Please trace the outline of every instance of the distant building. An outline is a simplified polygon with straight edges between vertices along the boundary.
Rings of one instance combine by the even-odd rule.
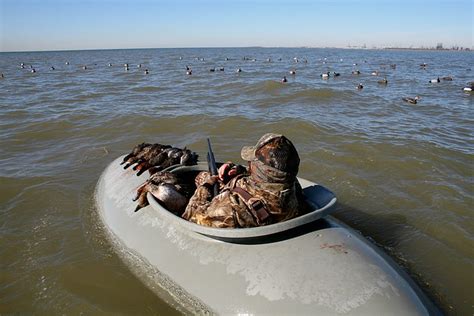
[[[437,43],[436,49],[438,50],[442,50],[443,48],[443,44],[441,43]]]

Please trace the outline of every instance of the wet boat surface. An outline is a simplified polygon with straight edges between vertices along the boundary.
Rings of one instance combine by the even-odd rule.
[[[120,245],[122,255],[139,257],[139,263],[129,266],[146,284],[161,288],[157,292],[161,297],[168,296],[168,302],[187,311],[223,314],[295,314],[335,314],[346,313],[359,315],[418,315],[437,314],[437,310],[412,280],[389,258],[354,230],[331,216],[326,216],[336,201],[335,196],[328,189],[300,178],[305,195],[316,205],[314,213],[284,222],[263,227],[239,229],[219,229],[200,226],[173,215],[156,202],[152,196],[148,196],[150,205],[135,214],[132,198],[137,187],[146,180],[147,175],[138,177],[131,170],[124,170],[119,167],[119,158],[108,166],[99,181],[96,192],[96,199],[100,217],[116,245]],[[202,166],[186,167],[193,171],[199,170]],[[139,265],[150,265],[146,269]]]

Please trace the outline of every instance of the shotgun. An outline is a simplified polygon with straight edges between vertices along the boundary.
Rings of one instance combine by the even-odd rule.
[[[209,138],[207,138],[208,148],[207,159],[209,170],[211,176],[217,176],[218,172],[216,163],[213,151],[212,150],[211,143]],[[218,184],[218,182],[216,182],[213,186],[213,197],[219,194]]]

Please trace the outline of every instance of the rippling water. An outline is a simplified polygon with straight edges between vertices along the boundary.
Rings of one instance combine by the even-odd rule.
[[[462,88],[473,79],[474,54],[467,52],[343,50],[331,49],[230,49],[168,49],[14,53],[0,53],[0,71],[5,76],[0,81],[0,195],[1,209],[0,234],[1,246],[0,313],[89,313],[102,312],[134,314],[160,313],[167,314],[178,313],[162,302],[133,276],[110,248],[94,216],[93,194],[96,182],[107,164],[139,142],[158,142],[189,147],[204,155],[206,136],[212,138],[217,158],[239,160],[240,147],[253,143],[265,132],[273,131],[285,134],[296,144],[301,156],[300,176],[326,185],[336,193],[340,201],[336,215],[382,247],[406,269],[447,314],[473,314],[474,254],[473,173],[474,136],[473,95],[463,93]],[[322,80],[319,75],[327,71],[338,71],[342,76]],[[431,85],[428,80],[451,75],[453,80]],[[404,103],[401,97],[423,97],[416,105]],[[192,66],[193,76],[186,76],[185,65]],[[386,87],[376,82],[385,76],[389,82]],[[209,72],[214,67],[225,67],[224,71]],[[350,75],[356,68],[362,72],[360,76]],[[359,82],[365,86],[360,91],[355,88]],[[130,63],[130,70],[125,72],[124,63]],[[288,84],[278,82],[287,75]],[[29,64],[34,66],[36,73],[30,73]],[[288,74],[291,69],[296,69],[296,76]],[[370,75],[378,69],[379,76]],[[418,66],[427,63],[426,70]]]

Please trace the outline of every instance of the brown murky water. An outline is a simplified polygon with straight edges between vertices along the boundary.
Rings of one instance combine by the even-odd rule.
[[[174,308],[161,301],[128,270],[108,243],[97,222],[93,197],[95,185],[103,169],[114,159],[142,141],[188,146],[203,156],[206,150],[205,138],[210,136],[218,159],[240,161],[239,153],[241,146],[254,143],[263,133],[272,131],[286,134],[298,148],[301,158],[300,176],[324,184],[337,194],[339,201],[336,216],[368,236],[401,264],[447,314],[473,314],[474,221],[473,206],[473,95],[462,93],[462,87],[474,78],[470,65],[474,64],[473,53],[370,51],[318,49],[256,49],[179,49],[91,51],[0,54],[0,70],[6,77],[0,80],[0,246],[0,313],[71,314],[101,312],[131,314],[177,314]],[[416,106],[404,103],[400,97],[417,95],[423,97]],[[340,71],[340,77],[321,80],[319,74],[326,71]],[[455,80],[429,84],[430,78],[451,75]],[[185,65],[192,65],[193,76],[185,76]],[[388,77],[388,86],[376,84],[382,77]],[[225,71],[208,72],[211,67],[225,67]],[[278,82],[285,74],[290,81],[286,84]],[[364,89],[358,92],[354,85],[363,82]],[[359,76],[350,75],[355,68],[363,73]],[[380,70],[381,76],[370,76],[374,70]],[[420,63],[428,63],[427,69],[419,69]],[[287,74],[295,67],[297,76]],[[234,71],[238,66],[244,71],[239,74]],[[28,71],[31,63],[37,73]],[[131,64],[126,72],[123,63]],[[395,70],[388,64],[398,64]]]

